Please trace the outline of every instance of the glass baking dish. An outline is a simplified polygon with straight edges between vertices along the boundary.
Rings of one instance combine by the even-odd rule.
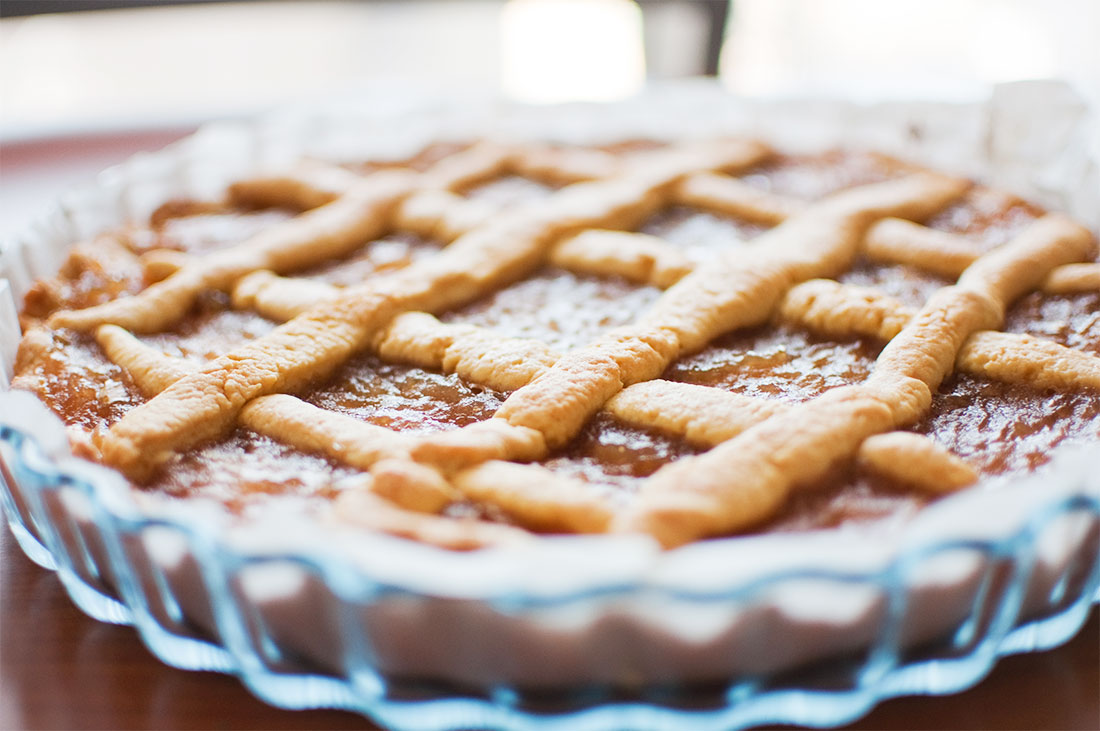
[[[1100,593],[1100,459],[1095,450],[1068,451],[1028,479],[945,498],[895,532],[842,531],[720,539],[662,552],[646,539],[631,537],[551,537],[526,546],[457,553],[310,521],[276,505],[261,519],[241,523],[210,504],[176,502],[132,491],[115,473],[70,456],[62,425],[27,393],[0,393],[0,458],[4,512],[19,543],[34,561],[56,572],[78,607],[97,620],[134,625],[155,655],[172,666],[234,673],[265,702],[288,708],[332,707],[356,710],[392,728],[652,728],[690,722],[694,728],[740,728],[769,722],[831,726],[855,719],[885,697],[958,691],[979,681],[1002,655],[1054,647],[1077,632]],[[434,138],[484,133],[485,119],[467,101],[440,112],[437,101],[387,97],[345,108],[280,116],[260,123],[213,127],[162,153],[136,158],[68,197],[26,240],[4,254],[5,285],[18,294],[34,277],[55,270],[66,242],[147,211],[172,194],[203,195],[244,171],[280,164],[324,144],[346,153],[376,124],[394,157]],[[709,129],[761,131],[811,144],[832,143],[823,131],[784,128],[810,111],[836,133],[875,130],[877,147],[931,144],[912,127],[951,132],[959,144],[987,138],[1006,108],[1043,93],[1065,101],[1060,88],[999,90],[990,103],[867,106],[817,100],[745,103],[708,86],[676,85],[614,109],[521,110],[502,119],[494,109],[493,135],[576,137],[703,134]],[[999,163],[934,148],[919,157],[952,160],[958,166]],[[0,313],[7,364],[17,326],[13,311]],[[1069,209],[1081,187],[1063,170]]]
[[[357,537],[365,556],[342,550],[346,543],[302,535],[289,546],[226,529],[201,511],[136,505],[109,474],[65,456],[62,444],[6,424],[0,428],[4,512],[26,555],[57,574],[77,606],[98,620],[135,626],[157,658],[178,668],[236,673],[255,695],[278,707],[356,710],[391,728],[655,728],[681,721],[697,728],[740,728],[765,723],[833,725],[853,720],[883,699],[899,695],[952,693],[978,682],[1002,655],[1050,648],[1066,641],[1082,626],[1100,585],[1100,490],[1085,482],[1086,454],[1059,463],[1061,485],[1028,509],[1018,527],[995,535],[919,536],[930,521],[918,520],[908,545],[884,563],[853,560],[861,549],[808,535],[801,558],[788,549],[761,570],[716,571],[729,561],[757,561],[773,540],[717,541],[656,556],[629,541],[606,547],[605,577],[525,582],[532,573],[567,575],[600,548],[590,539],[566,539],[534,556],[452,555],[381,536]],[[30,400],[4,395],[3,409],[35,410]]]

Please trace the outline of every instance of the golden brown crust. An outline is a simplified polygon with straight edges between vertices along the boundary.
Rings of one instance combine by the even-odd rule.
[[[1100,357],[1032,336],[988,331],[979,333],[968,339],[959,353],[959,366],[972,374],[1010,383],[1023,384],[1060,391],[1073,391],[1077,390],[1100,391]]]
[[[712,447],[787,409],[788,405],[781,401],[749,397],[714,388],[662,380],[650,380],[627,387],[607,402],[606,409],[624,422],[640,427],[653,428],[682,437],[693,444],[702,447]]]
[[[766,519],[782,504],[795,486],[812,482],[846,456],[854,453],[865,438],[890,428],[891,410],[877,395],[851,386],[832,390],[814,400],[780,412],[700,456],[683,458],[659,470],[646,482],[638,503],[617,518],[614,529],[627,532],[640,531],[649,533],[666,546],[676,546],[700,537],[748,528]]]
[[[832,280],[815,279],[793,287],[779,305],[778,312],[780,319],[799,324],[822,334],[837,336],[866,335],[888,341],[898,334],[916,313],[896,299],[872,289],[840,284]]]
[[[604,533],[612,516],[612,510],[581,483],[576,482],[537,465],[491,460],[453,475],[453,485],[472,500],[495,506],[520,525],[539,532]]]
[[[373,464],[371,470],[372,481],[369,487],[373,492],[408,510],[416,512],[437,514],[455,501],[461,495],[440,474],[431,468],[406,459],[391,457]]]
[[[385,170],[363,178],[344,169],[313,164],[292,174],[243,181],[229,190],[232,202],[292,207],[306,212],[206,258],[156,251],[139,258],[120,240],[103,250],[155,283],[133,296],[53,314],[50,325],[90,330],[108,358],[122,367],[149,399],[94,438],[77,434],[87,451],[140,482],[177,453],[239,425],[362,471],[361,484],[343,493],[335,505],[343,517],[377,529],[448,547],[469,548],[518,539],[522,529],[451,515],[468,500],[529,530],[549,532],[643,531],[667,546],[748,528],[772,517],[792,491],[814,483],[838,465],[857,460],[865,469],[934,493],[972,483],[974,469],[926,437],[899,431],[927,414],[933,393],[954,368],[984,377],[1057,390],[1100,389],[1100,358],[1038,338],[997,332],[1011,303],[1028,291],[1096,292],[1095,242],[1088,231],[1062,215],[1045,215],[1004,245],[984,254],[968,238],[919,225],[964,195],[968,182],[923,171],[843,190],[813,203],[767,193],[721,171],[745,169],[769,155],[760,144],[733,141],[697,143],[618,156],[604,151],[478,144],[443,158],[424,171]],[[658,379],[678,357],[698,351],[723,334],[777,320],[835,337],[867,336],[887,342],[868,380],[795,405]],[[557,353],[538,341],[500,337],[488,329],[441,322],[436,316],[523,278],[549,263],[579,273],[620,277],[666,290],[642,317],[568,352]],[[444,372],[509,395],[494,417],[451,431],[421,434],[399,433],[314,406],[289,394],[319,380],[365,350],[382,359]],[[601,409],[628,424],[680,436],[707,453],[675,461],[652,475],[620,516],[591,487],[531,463],[567,446]],[[201,367],[164,355],[127,332],[157,331],[178,320],[210,289],[231,293],[234,307],[258,312],[284,324]],[[625,232],[669,204],[687,204],[777,227],[701,265],[658,237]],[[444,242],[440,252],[346,289],[294,277],[292,273],[351,250],[397,226]],[[830,280],[848,270],[859,256],[961,278],[915,310],[886,295]],[[567,186],[535,206],[498,207],[460,194],[480,183],[512,172]],[[17,364],[26,387],[52,336],[40,330],[27,334]],[[41,288],[43,313],[62,301]]]
[[[125,369],[143,394],[149,397],[155,396],[183,377],[193,372],[194,368],[189,367],[181,361],[168,357],[143,343],[124,329],[114,325],[102,325],[95,330],[96,340],[108,358]]]
[[[1094,292],[1100,292],[1100,263],[1084,263],[1080,264],[1069,264],[1053,269],[1042,284],[1043,291],[1054,294],[1064,294]]]
[[[281,277],[268,270],[259,270],[246,275],[238,281],[232,292],[232,304],[237,309],[251,309],[270,319],[282,322],[292,319],[308,310],[319,303],[336,299],[340,292],[339,288],[315,281]]]
[[[857,457],[863,467],[888,477],[897,482],[915,487],[926,492],[937,493],[951,492],[971,485],[977,480],[978,474],[970,465],[925,436],[909,432],[896,431],[870,437],[861,444]]]
[[[881,221],[871,229],[864,243],[864,253],[874,261],[908,265],[950,278],[957,277],[981,255],[981,249],[964,236],[940,231],[899,219],[893,218]]]
[[[408,449],[413,442],[409,437],[346,415],[319,408],[295,397],[283,394],[273,394],[252,400],[241,412],[239,419],[241,425],[307,452],[321,453],[336,461],[363,470],[369,470],[378,462]]]
[[[180,380],[148,402],[130,412],[112,427],[102,446],[105,460],[137,481],[145,478],[173,453],[226,431],[248,400],[281,391],[290,391],[326,373],[368,344],[370,337],[404,310],[437,311],[452,307],[533,269],[562,234],[582,227],[626,225],[653,211],[660,201],[658,192],[696,166],[748,164],[763,153],[757,145],[734,145],[707,155],[688,150],[653,156],[619,179],[571,186],[540,210],[512,212],[460,238],[438,256],[370,284],[342,292],[336,299],[320,304],[259,339],[209,364],[203,371]],[[203,286],[227,287],[231,281],[259,268],[286,269],[278,264],[302,264],[311,251],[305,239],[318,236],[317,216],[324,215],[319,247],[323,251],[347,243],[353,228],[361,241],[366,235],[363,225],[379,230],[385,226],[385,214],[411,190],[413,176],[387,172],[371,178],[326,206],[304,213],[246,250],[236,247],[213,257],[197,272],[187,267],[133,298],[107,304],[120,312],[107,312],[112,318],[125,320],[124,312],[148,328],[150,303],[162,305],[151,321],[158,327],[175,318]],[[445,164],[424,174],[438,187],[466,184],[482,175],[474,164]],[[96,309],[58,314],[52,319],[86,326],[103,320],[104,310]],[[249,264],[226,269],[223,260],[245,259]],[[343,216],[354,210],[357,216],[349,229]],[[254,248],[264,253],[262,266],[253,266],[258,256]],[[609,395],[622,385],[609,383]],[[340,215],[326,218],[334,206]],[[210,271],[217,272],[216,281],[210,282]]]
[[[513,157],[512,166],[515,173],[549,183],[562,185],[585,181],[602,179],[614,176],[621,169],[621,160],[616,156],[600,150],[539,146],[534,146],[519,150]]]
[[[446,325],[427,313],[410,312],[397,317],[381,335],[376,350],[383,358],[457,374],[465,380],[500,391],[512,391],[530,382],[553,364],[558,356],[541,341],[502,338],[490,331],[470,326]]]
[[[701,173],[688,177],[679,184],[674,193],[674,198],[677,203],[731,215],[755,222],[772,225],[779,224],[805,207],[802,202],[768,193],[752,187],[741,181],[726,175]]]
[[[406,509],[366,489],[346,491],[338,497],[334,505],[335,514],[346,523],[454,550],[472,550],[488,546],[521,543],[530,539],[531,535],[524,530],[498,523],[473,519],[455,519]]]
[[[950,371],[961,347],[973,333],[998,326],[1010,301],[1042,282],[1054,267],[1089,256],[1092,236],[1078,225],[1060,216],[1046,216],[1036,221],[1010,243],[980,258],[964,272],[957,286],[940,289],[879,355],[873,374],[864,385],[834,389],[817,398],[784,411],[698,457],[683,459],[660,470],[646,484],[639,503],[617,521],[619,530],[646,530],[667,546],[746,527],[765,519],[795,486],[820,478],[835,463],[853,457],[866,438],[914,422],[930,405],[932,392]],[[733,484],[728,475],[739,476]]]
[[[632,281],[667,288],[694,269],[693,263],[677,249],[656,237],[643,234],[614,231],[590,230],[560,242],[551,253],[551,262],[566,269],[587,274],[620,276]]]
[[[1043,216],[1035,221],[1011,242],[986,254],[965,270],[959,280],[961,287],[983,292],[996,301],[1004,311],[1011,302],[1027,292],[1036,289],[1060,266],[1084,261],[1094,255],[1096,246],[1094,237],[1088,229],[1064,215],[1055,213]]]

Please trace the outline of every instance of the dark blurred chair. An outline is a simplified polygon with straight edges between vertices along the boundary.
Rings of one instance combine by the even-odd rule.
[[[679,2],[702,10],[706,28],[703,51],[702,66],[697,73],[713,76],[717,75],[726,26],[730,12],[731,0],[635,0],[642,10],[644,24],[650,24],[656,7],[671,2]],[[224,0],[0,0],[0,17],[10,17],[50,13],[174,5],[205,4],[228,1]],[[652,46],[656,34],[646,33],[646,54],[648,62],[656,56],[656,50]]]
[[[199,4],[222,2],[227,0],[0,0],[0,17],[8,17],[78,11],[133,8],[155,6]]]
[[[709,76],[718,75],[720,56],[724,41],[726,28],[733,0],[671,0],[701,10],[704,15],[705,31],[702,66],[697,72]],[[670,0],[635,0],[642,10],[643,22],[647,26],[654,22],[654,17],[657,6],[669,4]],[[646,50],[647,66],[652,67],[652,61],[657,55],[657,50],[651,46],[655,34],[646,33]]]

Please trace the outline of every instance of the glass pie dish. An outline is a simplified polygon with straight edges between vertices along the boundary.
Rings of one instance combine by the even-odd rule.
[[[204,501],[173,501],[133,490],[118,474],[70,456],[65,433],[34,398],[13,391],[1,400],[5,512],[28,556],[57,571],[79,607],[98,619],[134,623],[156,655],[173,666],[233,671],[260,697],[279,706],[354,708],[392,727],[643,727],[689,721],[700,727],[730,728],[774,721],[820,725],[844,723],[890,695],[949,692],[976,682],[1002,654],[1054,646],[1077,631],[1097,593],[1100,508],[1095,444],[1067,451],[1026,479],[944,498],[890,533],[840,530],[716,539],[664,551],[641,535],[549,537],[521,545],[455,553],[378,534],[303,520],[292,505],[273,504],[244,523]],[[213,127],[180,146],[129,162],[73,196],[21,244],[5,253],[5,272],[16,295],[35,277],[53,272],[67,243],[149,211],[179,195],[201,198],[249,172],[310,156],[402,155],[435,140],[472,136],[569,140],[661,139],[737,130],[786,145],[829,146],[853,142],[1018,184],[1022,168],[1045,196],[1094,226],[1097,212],[1089,191],[1097,169],[1075,154],[1049,156],[1047,145],[1071,150],[1088,136],[1069,120],[1075,103],[1059,87],[1011,86],[976,104],[862,105],[817,101],[750,102],[691,85],[657,90],[644,99],[611,107],[501,110],[403,100],[283,116],[256,124]],[[1043,95],[1058,121],[1039,120],[1041,135],[1021,123],[1014,110]],[[1021,150],[1042,159],[1041,171],[1021,162]],[[18,324],[11,312],[3,325],[14,338]],[[365,140],[376,150],[347,151]]]

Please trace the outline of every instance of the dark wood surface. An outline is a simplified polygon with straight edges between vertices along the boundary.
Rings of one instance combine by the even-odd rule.
[[[106,729],[121,731],[143,729],[349,729],[376,728],[360,715],[335,711],[287,711],[270,707],[255,698],[233,677],[215,673],[188,672],[164,666],[147,651],[132,628],[99,623],[82,614],[69,600],[56,576],[27,560],[5,526],[0,534],[0,729],[15,731]],[[1005,658],[978,687],[955,696],[904,698],[887,701],[850,729],[1018,729],[1039,730],[1100,729],[1100,615],[1095,609],[1082,632],[1071,643],[1049,652]]]

